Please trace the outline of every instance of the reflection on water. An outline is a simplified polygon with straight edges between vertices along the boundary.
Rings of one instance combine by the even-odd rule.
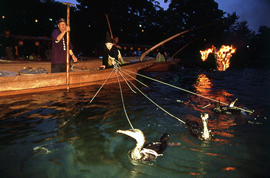
[[[190,119],[201,121],[200,112],[207,112],[209,116],[209,128],[214,135],[214,141],[201,141],[192,136],[184,125],[159,109],[139,93],[135,94],[122,82],[122,86],[127,113],[134,127],[143,131],[147,142],[158,140],[163,133],[167,132],[170,136],[171,141],[170,146],[165,151],[163,156],[154,161],[145,163],[131,160],[128,153],[133,149],[136,143],[134,139],[115,133],[119,129],[131,129],[123,111],[118,84],[105,85],[91,105],[89,102],[100,86],[94,86],[72,89],[67,93],[61,90],[52,92],[1,98],[0,103],[0,140],[1,160],[0,173],[2,177],[114,177],[175,177],[183,176],[230,177],[250,177],[267,175],[269,160],[270,156],[268,152],[269,144],[265,139],[269,134],[268,130],[269,122],[267,118],[270,110],[269,99],[269,71],[263,71],[251,69],[231,70],[223,72],[202,72],[195,70],[187,69],[172,72],[152,73],[143,73],[150,76],[201,95],[228,103],[239,97],[236,106],[251,108],[257,111],[255,115],[234,115],[218,114],[213,112],[213,103],[208,100],[155,82],[141,79],[150,87],[146,88],[137,83],[136,85],[158,104],[169,112],[183,120]]]

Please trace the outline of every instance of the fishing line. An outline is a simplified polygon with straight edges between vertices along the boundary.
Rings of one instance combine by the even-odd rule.
[[[117,74],[116,75],[118,82],[121,96],[122,103],[124,111],[124,112],[129,123],[132,129],[134,129],[133,125],[132,125],[130,120],[128,116],[126,111],[123,97],[121,85]]]
[[[132,92],[136,93],[136,90],[135,92],[126,80],[126,78],[121,74],[120,73],[121,76],[124,80]],[[118,69],[119,70],[121,70],[121,66],[120,68],[119,64],[115,64],[114,66],[115,70],[115,75],[117,76]]]
[[[120,71],[119,72],[119,73],[129,87],[130,89],[133,93],[137,93],[137,92],[133,90],[133,89],[129,84],[127,81],[128,80],[125,76],[124,77]]]
[[[112,74],[114,70],[115,72],[115,69],[112,70],[112,71],[102,85],[93,97],[85,106],[86,106],[92,102],[102,88],[110,77]]]
[[[225,105],[229,105],[227,103],[221,102],[211,98],[198,94],[182,88],[169,84],[165,82],[163,82],[161,81],[147,76],[137,73],[124,69],[122,69],[128,71],[128,72],[136,74],[140,76],[148,79],[151,80],[161,83],[165,85],[167,85],[174,88],[181,90],[194,95],[199,96],[203,98],[211,100],[217,102],[219,102]],[[255,111],[252,111],[241,108],[234,106],[235,108],[246,112],[252,113]]]
[[[172,117],[176,118],[177,120],[185,124],[186,124],[184,121],[173,115],[160,106],[151,99],[138,88],[130,81],[128,80],[133,86],[135,88],[144,96],[150,101],[154,104],[159,108]],[[119,70],[119,72],[121,76],[121,72]]]
[[[120,68],[121,72],[123,72],[130,77],[138,82],[146,87],[148,87],[148,86],[139,80],[130,75],[123,70],[121,69]]]

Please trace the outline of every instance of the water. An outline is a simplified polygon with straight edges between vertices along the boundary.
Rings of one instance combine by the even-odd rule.
[[[165,151],[163,156],[154,161],[147,162],[131,161],[128,152],[136,145],[135,140],[124,135],[115,132],[119,129],[127,129],[131,128],[124,113],[118,84],[105,85],[91,104],[87,104],[101,86],[91,86],[75,89],[71,89],[69,93],[61,90],[52,92],[1,98],[0,115],[0,143],[1,156],[0,177],[153,177],[258,177],[267,176],[270,155],[269,151],[270,145],[268,139],[269,135],[270,98],[270,70],[248,69],[231,69],[224,72],[206,71],[195,69],[180,69],[175,71],[144,73],[144,74],[190,91],[228,103],[238,97],[237,106],[244,107],[255,110],[256,114],[250,115],[245,113],[237,115],[218,114],[213,112],[213,105],[206,107],[209,103],[214,104],[208,100],[162,84],[139,77],[138,78],[149,86],[148,88],[134,82],[149,97],[171,114],[182,120],[189,119],[200,120],[200,112],[207,112],[209,116],[209,127],[214,135],[213,141],[201,141],[191,135],[186,127],[176,119],[170,116],[148,100],[140,93],[135,94],[122,82],[122,87],[126,112],[133,126],[143,131],[147,142],[158,140],[161,135],[166,132],[170,135],[171,144]]]

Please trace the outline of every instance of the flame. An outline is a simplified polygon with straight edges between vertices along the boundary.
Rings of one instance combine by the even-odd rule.
[[[203,51],[200,50],[201,55],[201,59],[204,61],[206,61],[206,59],[207,59],[209,54],[213,52],[213,49],[211,48],[208,49]]]
[[[233,47],[233,45],[229,46],[222,45],[218,52],[216,51],[214,46],[211,47],[213,48],[210,48],[204,51],[200,51],[201,55],[201,58],[204,62],[208,57],[209,53],[213,53],[214,52],[217,64],[217,69],[220,71],[225,71],[228,67],[229,69],[230,61],[231,56],[232,58],[232,53],[234,53],[236,52],[236,48]]]

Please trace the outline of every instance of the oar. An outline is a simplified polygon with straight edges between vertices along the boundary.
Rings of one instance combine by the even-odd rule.
[[[66,79],[67,89],[67,93],[69,90],[69,79],[70,81],[69,76],[69,50],[70,36],[70,32],[67,32],[67,38],[66,53]],[[62,4],[68,5],[67,6],[67,26],[70,26],[70,6],[74,6],[74,4],[63,2]]]
[[[109,28],[111,36],[112,40],[113,38],[113,36],[110,24],[108,16],[108,14],[105,14]]]

